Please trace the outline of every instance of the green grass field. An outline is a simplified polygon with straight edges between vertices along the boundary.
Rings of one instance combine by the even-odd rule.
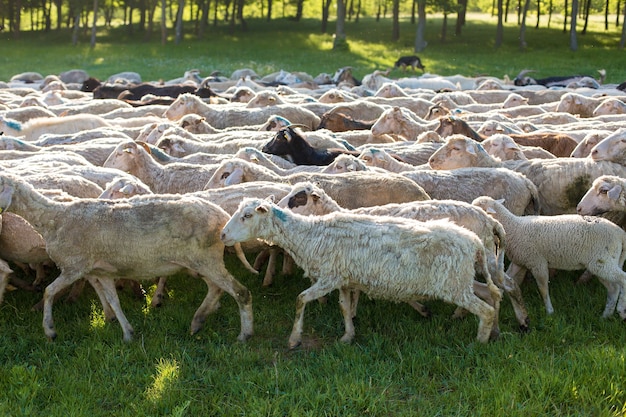
[[[601,319],[607,291],[597,281],[576,285],[579,272],[559,273],[550,282],[555,315],[547,316],[534,282],[527,280],[522,287],[531,320],[531,333],[520,335],[510,303],[504,299],[500,317],[501,338],[486,345],[475,342],[478,321],[471,315],[459,321],[451,318],[455,307],[436,301],[426,302],[434,316],[425,320],[407,305],[361,298],[353,345],[338,342],[344,329],[335,291],[326,304],[313,302],[306,309],[303,347],[288,351],[287,340],[294,320],[296,295],[310,284],[300,273],[290,276],[277,275],[272,287],[262,287],[260,278],[244,270],[234,256],[226,256],[228,269],[252,291],[256,334],[245,344],[235,341],[240,328],[235,300],[224,294],[219,311],[210,316],[200,332],[191,337],[188,326],[207,289],[203,281],[181,274],[168,279],[168,296],[162,308],[150,309],[149,298],[137,300],[128,291],[121,291],[121,304],[136,333],[133,342],[125,344],[118,323],[106,323],[98,299],[89,287],[74,305],[60,300],[53,306],[58,339],[48,342],[41,327],[42,313],[30,310],[42,294],[19,291],[8,292],[0,309],[0,416],[58,417],[141,416],[502,416],[622,416],[626,414],[626,325],[617,317]],[[225,73],[246,66],[264,74],[282,69],[331,73],[343,65],[353,65],[357,76],[390,66],[398,55],[411,53],[414,27],[403,22],[401,42],[385,42],[390,33],[389,23],[365,20],[347,25],[350,52],[332,52],[332,36],[319,34],[315,21],[250,22],[250,31],[232,36],[221,28],[213,29],[208,39],[200,41],[189,38],[178,46],[130,39],[120,30],[102,36],[93,52],[84,38],[78,47],[71,47],[69,32],[45,34],[23,33],[19,41],[3,35],[0,41],[0,81],[24,71],[38,71],[45,75],[79,67],[100,78],[124,70],[139,71],[146,80],[175,78],[190,68],[199,68],[204,76],[217,68]],[[619,29],[580,36],[580,50],[574,54],[568,50],[568,36],[559,29],[528,29],[528,51],[518,51],[516,26],[508,26],[503,47],[496,51],[492,47],[495,27],[479,20],[467,22],[462,39],[451,36],[446,44],[439,43],[440,20],[431,19],[428,26],[429,47],[421,54],[430,72],[442,74],[513,76],[522,68],[535,68],[539,76],[607,70],[609,83],[626,80],[626,53],[618,49]],[[147,285],[148,297],[155,287]]]

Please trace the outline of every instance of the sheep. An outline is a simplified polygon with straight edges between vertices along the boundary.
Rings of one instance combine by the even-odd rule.
[[[127,141],[119,144],[103,164],[104,168],[114,168],[131,174],[143,181],[152,191],[158,194],[168,193],[179,194],[202,190],[215,171],[216,166],[180,163],[174,163],[162,165],[155,161],[142,145],[133,141]]]
[[[433,169],[445,169],[449,170],[467,167],[502,167],[502,162],[489,155],[480,143],[461,134],[455,134],[448,137],[446,143],[434,152],[430,157],[428,161],[429,166]]]
[[[557,104],[556,111],[559,112],[565,112],[585,118],[592,117],[595,109],[601,104],[605,97],[595,98],[597,97],[589,97],[576,93],[570,92],[563,95]]]
[[[258,149],[250,147],[245,147],[238,150],[233,156],[236,158],[240,158],[250,162],[254,162],[271,168],[271,164],[281,169],[291,169],[297,167],[297,165],[281,157],[271,154],[267,154]]]
[[[330,110],[321,115],[320,123],[315,130],[323,129],[327,129],[334,132],[342,132],[354,130],[370,130],[376,120],[371,120],[367,121],[354,118],[338,111]]]
[[[79,114],[81,115],[49,118],[41,118],[33,119],[24,124],[15,121],[4,119],[0,120],[1,124],[1,129],[7,134],[24,138],[24,140],[32,142],[36,140],[44,133],[71,134],[86,130],[102,127],[113,127],[110,123],[99,116],[87,114]]]
[[[531,214],[537,214],[542,210],[538,188],[534,183],[523,175],[505,168],[488,168],[473,167],[457,169],[450,171],[424,170],[405,171],[401,175],[414,181],[421,186],[432,199],[443,200],[451,199],[470,203],[476,198],[483,195],[491,196],[497,199],[504,199],[506,207],[516,215]]]
[[[312,181],[318,183],[334,199],[345,208],[353,208],[384,204],[392,202],[403,202],[430,199],[429,195],[415,182],[398,174],[389,173],[383,174],[367,171],[353,172],[342,174],[303,173],[281,176],[266,168],[238,159],[222,162],[204,189],[212,189],[250,181],[269,181],[280,183],[291,184],[302,181]]]
[[[284,105],[288,103],[280,97],[276,92],[268,90],[264,90],[256,93],[254,97],[249,100],[246,105],[246,108],[259,108],[278,105]]]
[[[199,97],[188,94],[182,94],[168,107],[163,116],[171,120],[178,120],[184,115],[190,113],[195,113],[203,116],[210,125],[217,129],[223,129],[227,127],[248,124],[264,124],[270,115],[278,115],[284,117],[293,123],[306,126],[311,129],[315,129],[320,124],[320,118],[310,111],[304,108],[290,104],[251,109],[227,106],[223,107],[216,107],[210,106],[202,101]]]
[[[338,156],[333,162],[320,171],[322,173],[335,174],[339,174],[349,172],[364,171],[368,171],[371,169],[365,163],[365,162],[358,158],[353,155],[344,154]]]
[[[577,205],[576,210],[578,214],[582,215],[597,216],[613,212],[621,213],[626,212],[626,199],[624,195],[624,190],[626,190],[626,179],[613,175],[601,175],[594,180],[590,188],[580,200]]]
[[[626,129],[622,128],[614,132],[603,139],[592,148],[590,152],[589,157],[595,161],[608,161],[618,163],[626,166]]]
[[[589,156],[593,147],[610,134],[609,132],[603,131],[598,131],[589,133],[581,140],[577,146],[572,152],[570,156],[573,157],[581,158]]]
[[[260,150],[270,138],[267,135],[259,136],[253,139],[248,138],[244,139],[233,139],[220,142],[201,142],[197,140],[189,139],[175,135],[165,135],[156,142],[156,146],[168,154],[175,157],[184,157],[196,153],[221,154],[234,154],[240,149],[246,147],[253,147]]]
[[[391,155],[385,150],[380,148],[370,147],[363,150],[358,158],[364,162],[368,167],[377,167],[392,172],[398,173],[408,171],[412,171],[416,169],[416,166],[399,160]]]
[[[324,216],[303,216],[284,210],[265,200],[245,199],[222,230],[221,239],[227,245],[255,237],[271,241],[284,249],[315,283],[297,297],[296,318],[289,340],[289,347],[293,349],[301,344],[304,308],[308,302],[321,297],[335,289],[340,290],[340,303],[346,330],[340,341],[348,343],[355,337],[349,290],[359,288],[372,297],[400,301],[410,301],[420,296],[429,296],[455,303],[481,318],[477,338],[483,344],[489,340],[499,308],[500,292],[491,280],[484,256],[484,247],[476,235],[447,221],[436,221],[425,223],[388,217],[335,213]],[[472,290],[476,266],[486,278],[494,303],[493,307],[476,296]],[[360,235],[361,239],[353,238]]]
[[[133,329],[120,307],[113,279],[121,277],[137,280],[169,275],[184,269],[197,273],[207,283],[208,291],[191,324],[191,334],[199,331],[208,314],[217,308],[220,295],[224,291],[233,296],[239,307],[241,327],[237,340],[246,341],[253,333],[253,322],[251,296],[247,288],[237,281],[226,269],[223,261],[224,245],[219,239],[219,233],[229,217],[221,208],[204,200],[188,196],[171,197],[148,195],[119,200],[80,199],[69,202],[57,202],[44,196],[27,183],[11,175],[1,174],[0,179],[0,208],[22,216],[44,237],[48,254],[60,270],[60,275],[44,290],[43,327],[48,339],[54,340],[57,335],[53,322],[52,311],[54,295],[81,278],[87,278],[103,299],[120,323],[125,341],[132,340]]]
[[[538,146],[558,157],[562,157],[569,156],[576,146],[578,142],[570,136],[565,134],[552,132],[534,132],[523,134],[508,134],[516,143],[526,146]],[[485,138],[472,128],[464,121],[456,117],[443,117],[439,119],[439,125],[435,131],[443,137],[447,137],[453,134],[462,134],[479,142],[483,141]]]
[[[409,110],[397,106],[388,109],[379,117],[371,128],[372,135],[392,134],[403,137],[406,140],[414,140],[418,135],[434,129],[435,125],[424,120],[419,121],[418,117],[409,113]]]
[[[484,140],[481,144],[487,153],[501,160],[511,160],[522,159],[541,158],[552,159],[557,157],[541,147],[537,147],[521,146],[514,141],[510,136],[503,134],[496,134]]]
[[[331,164],[338,155],[347,154],[358,155],[358,152],[335,148],[331,149],[318,149],[314,147],[296,130],[293,127],[289,126],[280,130],[275,134],[274,138],[263,146],[262,151],[268,153],[280,156],[293,162],[298,165],[317,165],[319,166]]]
[[[516,216],[506,209],[501,202],[485,196],[477,198],[473,203],[483,209],[501,223],[505,229],[507,240],[507,250],[506,255],[511,261],[508,272],[518,283],[523,279],[527,270],[531,272],[536,281],[546,309],[547,314],[553,314],[554,310],[548,290],[549,268],[564,270],[578,270],[586,268],[589,272],[598,277],[608,291],[607,300],[603,317],[609,317],[615,310],[616,302],[619,316],[626,320],[626,295],[624,291],[626,282],[626,273],[622,269],[626,256],[626,232],[608,220],[596,217],[587,217],[567,214],[551,216]]]
[[[592,113],[592,117],[613,114],[626,114],[626,103],[622,100],[615,97],[611,97],[605,99],[601,102],[597,106]]]
[[[509,293],[520,327],[524,331],[528,330],[528,315],[521,294],[519,286],[504,273],[505,233],[501,225],[482,210],[470,204],[454,200],[428,200],[400,204],[394,203],[378,206],[358,208],[349,211],[356,214],[379,215],[408,218],[421,221],[446,218],[459,225],[464,227],[473,232],[482,240],[485,247],[488,266],[492,278],[499,287]],[[340,206],[320,188],[309,182],[302,182],[294,185],[289,193],[278,202],[278,207],[287,208],[296,213],[306,215],[322,215],[340,211],[347,211]],[[413,307],[422,315],[427,316],[426,308],[417,303]]]

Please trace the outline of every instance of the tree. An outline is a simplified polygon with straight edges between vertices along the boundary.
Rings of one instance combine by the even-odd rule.
[[[578,0],[572,0],[572,9],[570,23],[571,21],[570,28],[570,50],[577,51],[578,48],[576,32],[576,28],[578,9]]]
[[[426,0],[417,0],[418,20],[414,45],[414,51],[419,52],[423,51],[427,47],[427,43],[424,37],[426,22]]]
[[[322,15],[321,30],[322,34],[327,32],[327,28],[329,16],[329,11],[332,0],[322,0]]]
[[[398,0],[393,0],[392,11],[392,33],[391,40],[394,41],[398,41],[400,38],[399,12],[399,5],[400,1]]]
[[[178,0],[178,9],[176,14],[175,35],[175,44],[179,44],[182,40],[183,34],[183,26],[182,17],[184,9],[185,4],[185,0]]]
[[[98,0],[93,0],[93,23],[91,33],[90,46],[91,50],[95,48],[96,40],[96,30],[97,26],[96,24],[97,22]]]
[[[495,44],[495,48],[499,48],[502,44],[503,40],[503,0],[497,0],[497,24]]]
[[[337,0],[337,16],[336,27],[333,44],[333,49],[337,50],[340,49],[346,49],[348,46],[347,42],[347,38],[345,30],[346,6],[344,0]]]
[[[525,40],[526,26],[526,19],[529,6],[530,2],[530,0],[525,0],[523,9],[522,14],[522,18],[520,28],[520,49],[524,50],[527,46],[527,44]]]

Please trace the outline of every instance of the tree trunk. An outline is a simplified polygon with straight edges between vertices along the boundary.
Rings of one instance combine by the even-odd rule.
[[[626,43],[626,7],[624,7],[624,13],[622,21],[622,28],[620,44],[620,49],[624,49],[624,47]]]
[[[443,44],[446,40],[447,28],[447,18],[448,14],[445,10],[443,13],[442,27],[441,32],[441,37],[440,39]]]
[[[520,49],[524,50],[527,46],[527,44],[525,40],[526,26],[526,19],[529,6],[530,2],[530,0],[525,0],[523,9],[522,14],[522,19],[520,29]]]
[[[552,12],[553,12],[553,0],[549,0],[548,20],[548,22],[547,27],[550,28]]]
[[[506,0],[505,7],[504,17],[504,21],[505,23],[508,22],[508,16],[509,12],[510,0]]]
[[[55,0],[55,3],[57,12],[57,16],[56,29],[60,31],[61,27],[63,21],[62,8],[62,0]]]
[[[183,35],[183,13],[185,5],[185,0],[178,0],[178,7],[176,15],[175,32],[175,44],[178,45],[182,41]]]
[[[393,0],[392,11],[392,33],[391,40],[395,42],[399,40],[400,38],[399,14],[399,0]]]
[[[564,3],[564,15],[563,32],[565,33],[567,29],[568,11],[568,0],[565,0]]]
[[[327,33],[327,29],[329,16],[329,10],[332,0],[322,0],[322,13],[321,32],[323,33]]]
[[[91,33],[90,48],[94,50],[96,43],[96,30],[97,18],[98,4],[98,0],[93,0],[93,23]]]
[[[76,9],[74,17],[74,25],[72,33],[72,45],[76,46],[78,42],[79,31],[80,23],[80,11]]]
[[[247,30],[247,22],[244,18],[244,12],[245,0],[238,0],[236,1],[237,9],[237,18],[240,21],[242,30],[245,31]]]
[[[418,21],[416,30],[416,34],[414,44],[414,51],[419,52],[423,51],[427,47],[427,42],[425,39],[426,13],[426,0],[418,0],[418,6],[417,8],[418,12]]]
[[[166,16],[166,0],[161,0],[161,44],[165,46],[167,39]]]
[[[13,35],[16,39],[20,37],[21,15],[22,5],[22,1],[20,0],[16,0],[15,3],[15,8],[14,10],[15,12],[13,16]]]
[[[333,49],[337,50],[348,49],[347,37],[345,31],[346,6],[345,5],[344,0],[337,0],[337,17],[335,35],[333,43]]]
[[[462,27],[465,25],[466,21],[467,4],[467,0],[458,0],[459,10],[457,14],[457,19],[456,23],[455,32],[456,36],[460,36]]]
[[[300,21],[302,19],[303,11],[303,6],[304,0],[298,0],[297,3],[296,13],[295,18],[296,21]]]
[[[578,0],[572,0],[571,26],[570,27],[570,50],[577,51],[578,48],[576,32],[576,28],[578,9]]]
[[[583,28],[581,32],[582,35],[585,35],[587,30],[589,17],[590,12],[591,0],[586,0],[585,7],[585,11],[584,24]]]
[[[268,5],[267,11],[267,15],[266,19],[268,22],[271,21],[272,15],[272,10],[273,0],[267,0],[267,7]]]
[[[541,0],[537,0],[537,19],[535,28],[539,28],[540,19],[541,11],[540,7],[541,3]]]
[[[198,35],[199,38],[204,38],[204,36],[209,24],[209,16],[210,4],[210,0],[205,0],[202,4],[202,14],[200,22],[199,30]]]
[[[495,44],[495,48],[499,48],[503,42],[503,0],[497,0],[497,24]]]

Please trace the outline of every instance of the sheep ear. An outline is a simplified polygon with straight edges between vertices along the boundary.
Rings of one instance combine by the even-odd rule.
[[[616,201],[618,200],[622,190],[622,187],[619,185],[615,185],[615,186],[608,190],[607,195],[610,199]]]
[[[267,206],[264,204],[258,205],[255,209],[256,212],[263,214],[267,213],[269,211]]]
[[[244,174],[243,169],[239,168],[235,168],[231,174],[226,178],[224,182],[224,186],[228,186],[236,184],[243,182],[243,178]]]
[[[138,141],[134,142],[141,146],[144,150],[150,154],[152,154],[152,152],[149,146],[146,142],[140,141]]]
[[[488,214],[496,214],[496,210],[492,207],[486,207],[485,210]]]
[[[468,143],[466,147],[466,150],[469,154],[476,155],[477,153],[475,145],[471,143]]]
[[[276,201],[276,199],[274,195],[272,194],[267,197],[266,198],[265,200],[270,202],[271,203],[275,203]]]
[[[516,143],[507,142],[506,144],[505,142],[505,149],[517,149],[518,147]]]
[[[498,202],[497,203],[503,204],[505,203],[505,199],[499,199],[494,201]]]
[[[317,201],[321,198],[320,197],[319,193],[318,193],[314,191],[310,193],[311,198],[315,201]]]

